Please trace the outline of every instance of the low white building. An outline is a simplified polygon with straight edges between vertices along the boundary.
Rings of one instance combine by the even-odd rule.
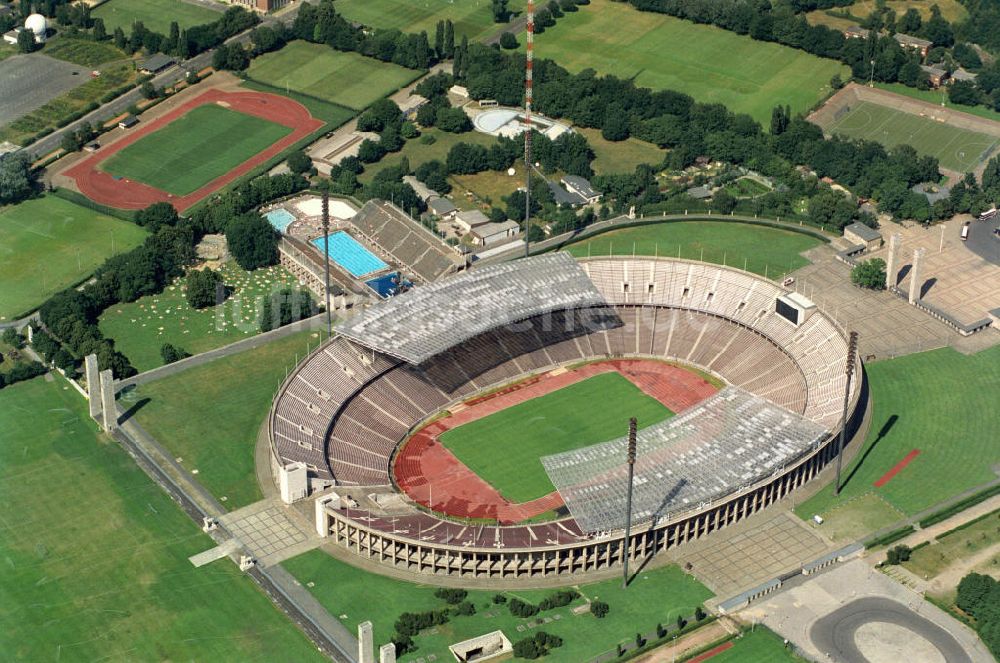
[[[572,175],[566,175],[561,179],[561,183],[565,186],[567,191],[578,195],[585,200],[587,204],[592,204],[598,202],[603,195],[594,190],[589,180],[583,177]]]
[[[440,197],[432,197],[427,203],[430,212],[444,221],[450,221],[454,220],[458,212],[457,207],[448,199]]]
[[[455,222],[458,227],[465,232],[470,232],[476,228],[484,225],[490,223],[489,219],[484,213],[478,210],[459,211],[455,216]]]
[[[499,223],[489,222],[478,226],[469,233],[474,245],[487,247],[501,244],[517,237],[520,233],[520,225],[515,221],[510,220]]]

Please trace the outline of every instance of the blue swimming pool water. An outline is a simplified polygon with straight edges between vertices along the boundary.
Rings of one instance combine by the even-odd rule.
[[[272,226],[278,231],[283,233],[291,223],[295,220],[295,216],[283,208],[280,208],[266,213],[265,216]]]
[[[329,236],[329,253],[331,260],[343,268],[356,279],[389,267],[386,263],[366,249],[345,231],[339,231]],[[324,247],[324,239],[320,237],[311,242],[322,252]]]

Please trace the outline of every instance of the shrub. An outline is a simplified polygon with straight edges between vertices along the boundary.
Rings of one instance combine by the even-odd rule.
[[[500,593],[496,593],[492,598],[492,602],[497,605],[502,604],[507,602],[506,596]]]
[[[537,614],[539,610],[537,606],[522,601],[519,599],[515,598],[510,600],[508,607],[511,614],[516,617],[524,618],[533,616]]]
[[[606,602],[600,601],[593,601],[590,605],[590,611],[597,619],[603,619],[608,614],[610,607]]]
[[[707,616],[705,612],[701,606],[697,606],[694,613],[694,617],[696,621],[701,621]]]
[[[578,597],[579,593],[575,590],[563,590],[550,595],[543,599],[538,606],[539,610],[549,610],[554,608],[566,606]]]
[[[910,547],[904,544],[900,544],[888,550],[887,555],[887,563],[891,565],[897,565],[910,559],[912,551]]]
[[[297,174],[304,174],[310,172],[312,168],[312,161],[303,150],[295,150],[287,157],[287,164],[290,171]]]
[[[455,614],[461,616],[471,616],[476,614],[476,610],[474,606],[471,602],[467,601],[463,601],[455,607]]]
[[[505,31],[501,35],[499,43],[502,48],[510,50],[518,47],[518,43],[517,39],[513,33]]]
[[[25,343],[24,337],[14,328],[7,328],[2,335],[2,339],[4,343],[16,349],[20,349],[24,347]]]
[[[185,358],[191,356],[191,355],[182,349],[175,346],[169,343],[166,343],[160,347],[160,354],[165,364],[169,364]]]
[[[455,605],[460,603],[466,599],[467,595],[467,591],[463,589],[440,588],[435,591],[434,595],[438,598],[442,599],[450,605]]]

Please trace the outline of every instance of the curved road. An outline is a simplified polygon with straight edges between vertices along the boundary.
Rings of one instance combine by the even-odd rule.
[[[881,597],[869,597],[852,601],[814,623],[809,636],[816,647],[835,661],[846,663],[867,663],[868,659],[862,654],[855,642],[855,633],[861,626],[874,622],[890,623],[904,628],[926,639],[937,649],[948,663],[971,663],[971,659],[955,638],[944,629],[909,609],[900,602]]]
[[[971,221],[969,237],[965,244],[968,249],[985,260],[995,265],[1000,265],[1000,237],[993,233],[1000,228],[1000,215],[998,215],[988,222]]]

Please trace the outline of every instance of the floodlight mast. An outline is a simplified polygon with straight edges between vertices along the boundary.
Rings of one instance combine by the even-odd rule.
[[[840,432],[837,451],[836,474],[834,494],[839,495],[841,488],[841,473],[843,449],[846,443],[847,419],[852,379],[856,366],[857,346],[859,334],[855,331],[851,331],[849,337],[847,362],[845,371],[847,378],[845,388]]]
[[[627,485],[625,534],[623,545],[623,589],[627,588],[629,575],[630,539],[630,531],[632,511],[632,500],[634,469],[636,454],[637,419],[633,416],[629,421],[629,427],[627,451],[628,480]]]
[[[525,84],[525,109],[524,116],[525,122],[524,141],[525,181],[525,222],[524,226],[525,238],[525,257],[530,256],[530,242],[529,235],[531,211],[530,198],[532,155],[531,147],[532,139],[532,131],[531,114],[533,95],[533,47],[534,25],[534,0],[527,0],[526,15],[526,61]]]
[[[324,248],[325,258],[324,262],[325,270],[325,280],[324,287],[327,330],[328,339],[332,334],[332,319],[330,289],[330,265],[329,242],[329,191],[327,187],[324,187],[322,197],[322,223],[324,235]]]

